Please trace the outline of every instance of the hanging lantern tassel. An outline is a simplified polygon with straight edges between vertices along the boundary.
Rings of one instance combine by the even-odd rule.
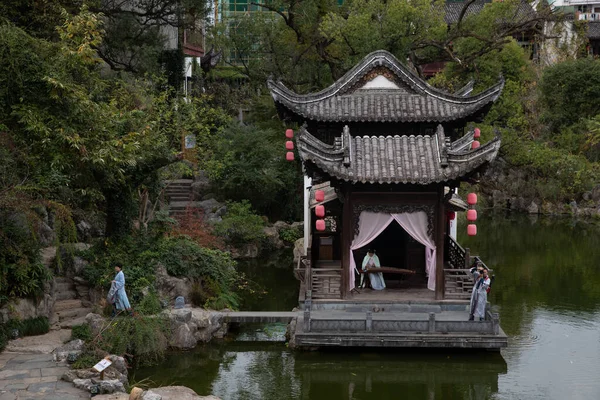
[[[468,210],[467,211],[467,220],[473,222],[477,220],[477,211],[474,209],[470,209]]]
[[[290,150],[290,151],[294,149],[294,143],[291,141],[286,141],[285,145],[286,149],[286,150]]]
[[[294,153],[290,151],[289,150],[286,154],[286,160],[289,161],[293,161],[294,159]]]
[[[318,219],[316,222],[316,227],[317,231],[325,231],[325,221],[322,219]]]
[[[323,218],[325,215],[325,207],[322,205],[317,205],[315,208],[315,215],[319,218]]]
[[[317,202],[321,202],[324,201],[324,191],[322,190],[316,190],[315,193],[315,199]]]
[[[474,193],[469,193],[467,196],[467,202],[469,205],[473,205],[477,204],[477,195]]]
[[[291,139],[294,137],[294,133],[292,129],[287,129],[285,133],[286,138]]]
[[[481,145],[479,141],[476,140],[472,142],[471,148],[474,150],[480,147]]]
[[[480,138],[481,134],[481,132],[479,128],[475,128],[474,131],[474,135],[472,136],[476,139]]]
[[[477,234],[477,226],[474,224],[469,224],[467,227],[467,232],[468,236],[476,236]]]

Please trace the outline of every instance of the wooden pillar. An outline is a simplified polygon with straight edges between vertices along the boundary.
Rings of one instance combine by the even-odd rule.
[[[347,190],[347,186],[342,187],[344,199],[342,217],[342,236],[341,241],[342,245],[341,252],[342,280],[341,297],[343,299],[347,297],[349,290],[348,288],[350,280],[350,274],[349,270],[350,266],[349,252],[354,235],[354,225],[351,195],[351,191]]]
[[[436,283],[435,296],[436,300],[443,300],[445,293],[444,255],[444,243],[445,227],[446,225],[443,200],[444,194],[444,186],[440,185],[438,189],[438,197],[436,205],[435,220],[435,226],[434,233],[436,245]]]

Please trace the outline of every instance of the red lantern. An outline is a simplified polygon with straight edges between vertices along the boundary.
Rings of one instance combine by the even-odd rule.
[[[481,145],[479,141],[476,140],[472,142],[472,146],[471,147],[473,150],[479,148]]]
[[[481,132],[479,128],[475,128],[474,131],[474,135],[472,136],[476,139],[480,138],[481,134]]]
[[[454,212],[448,212],[447,215],[447,219],[451,221],[455,219],[456,215],[456,213]]]
[[[324,201],[324,191],[322,190],[316,190],[315,193],[315,199],[317,202],[321,202]]]
[[[286,160],[289,161],[293,161],[294,159],[294,153],[290,151],[286,153]]]
[[[322,218],[325,216],[325,207],[322,205],[317,205],[315,208],[315,213],[317,217]]]
[[[325,221],[322,219],[318,219],[316,222],[316,227],[317,231],[325,231],[326,225],[325,226]]]
[[[293,150],[294,148],[294,143],[291,141],[286,141],[285,146],[287,150]]]
[[[467,202],[469,205],[473,205],[477,204],[477,195],[474,193],[469,193],[467,196]]]
[[[473,209],[469,209],[468,211],[467,209],[467,220],[472,222],[477,220],[477,211]]]
[[[470,236],[476,236],[477,234],[477,226],[474,224],[469,224],[467,227],[467,234]]]
[[[286,138],[290,139],[293,138],[294,134],[293,130],[291,129],[287,129],[285,133]]]

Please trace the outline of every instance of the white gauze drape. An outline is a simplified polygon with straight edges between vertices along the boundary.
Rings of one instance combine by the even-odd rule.
[[[426,266],[426,270],[428,277],[427,287],[431,290],[435,290],[436,261],[436,251],[435,242],[429,236],[427,232],[428,228],[428,221],[426,213],[422,211],[413,213],[390,214],[362,211],[359,217],[359,233],[354,239],[351,245],[350,252],[349,291],[355,287],[355,276],[354,271],[356,267],[353,251],[367,245],[383,232],[392,221],[397,221],[402,228],[414,239],[425,246]]]
[[[412,213],[392,214],[393,217],[412,238],[425,246],[426,266],[426,270],[428,277],[427,287],[431,290],[435,290],[436,272],[436,248],[435,243],[432,238],[428,235],[428,221],[426,213],[422,211]]]
[[[350,269],[349,290],[352,290],[355,286],[355,277],[354,270],[356,267],[356,263],[353,255],[353,251],[367,245],[377,237],[394,219],[391,214],[375,213],[374,212],[362,211],[359,217],[359,232],[352,242],[350,250]]]

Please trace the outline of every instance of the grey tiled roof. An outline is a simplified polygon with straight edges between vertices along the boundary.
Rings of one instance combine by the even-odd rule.
[[[588,28],[587,37],[591,39],[600,39],[600,22],[589,22]]]
[[[386,51],[377,51],[368,55],[357,65],[331,86],[317,93],[302,95],[294,93],[279,82],[268,81],[268,85],[276,104],[307,120],[328,121],[436,122],[451,121],[470,116],[498,98],[505,82],[501,79],[498,84],[479,94],[472,96],[465,96],[448,93],[432,87],[399,62],[392,54]],[[376,68],[384,68],[396,77],[400,87],[396,89],[389,88],[385,89],[377,88],[370,89],[356,88],[363,77]]]
[[[427,184],[459,179],[496,157],[501,141],[497,138],[475,150],[466,149],[456,150],[446,139],[443,129],[440,124],[435,135],[427,136],[362,136],[352,137],[347,126],[334,145],[325,144],[302,128],[297,139],[299,154],[304,163],[310,163],[315,167],[332,177],[354,183],[400,183]]]
[[[445,6],[445,23],[450,24],[457,23],[464,5],[465,5],[466,1],[446,1]],[[535,15],[535,11],[528,1],[522,0],[516,10],[516,13],[512,21],[525,21],[531,18]],[[465,17],[479,13],[484,8],[485,4],[492,3],[492,0],[477,0],[469,6],[465,14]]]

